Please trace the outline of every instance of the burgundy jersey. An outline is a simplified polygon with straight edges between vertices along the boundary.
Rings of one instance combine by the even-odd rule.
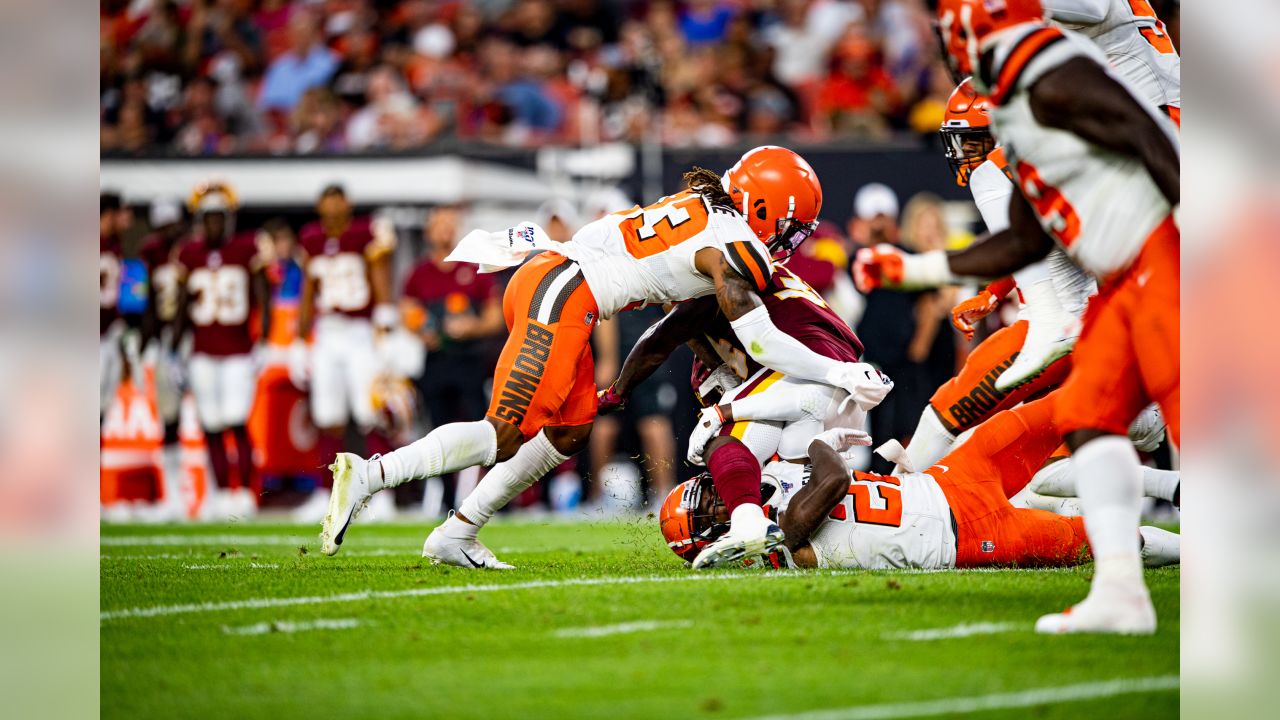
[[[180,284],[182,272],[178,259],[180,243],[172,243],[158,234],[153,234],[145,239],[140,251],[140,257],[147,266],[149,278],[153,291],[156,318],[161,325],[170,325],[175,319],[177,314]]]
[[[300,235],[300,244],[308,258],[306,269],[309,276],[318,281],[315,303],[317,315],[339,314],[367,318],[372,315],[374,300],[369,278],[368,263],[393,249],[395,240],[394,232],[389,228],[379,229],[367,218],[354,218],[339,237],[329,237],[318,220],[303,226]]]
[[[254,232],[244,232],[236,235],[229,243],[214,249],[199,238],[184,244],[179,252],[178,261],[185,276],[186,287],[189,294],[188,311],[194,338],[193,352],[222,356],[250,353],[253,345],[250,324],[252,300],[252,275],[264,267],[265,259],[259,249]]]
[[[120,290],[122,251],[119,239],[100,236],[100,336],[105,335],[109,326],[119,317],[117,307]]]
[[[842,362],[858,362],[864,351],[861,341],[845,322],[830,309],[818,293],[784,266],[777,266],[768,287],[760,293],[771,320],[779,330],[791,336],[818,354]],[[721,313],[706,332],[707,338],[720,357],[742,378],[746,379],[761,368],[745,351],[728,322]]]

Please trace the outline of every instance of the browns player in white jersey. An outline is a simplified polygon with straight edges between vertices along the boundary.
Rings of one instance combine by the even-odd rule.
[[[1179,233],[1173,211],[1180,201],[1180,162],[1176,130],[1168,118],[1113,76],[1100,49],[1085,37],[1047,25],[1039,0],[940,0],[937,17],[952,61],[961,72],[974,72],[977,89],[991,97],[994,134],[1009,155],[1020,192],[1010,202],[1010,229],[958,253],[937,252],[908,257],[886,246],[859,252],[859,274],[875,283],[899,287],[933,286],[962,277],[998,277],[1045,256],[1056,241],[1079,265],[1099,278],[1100,292],[1090,303],[1069,377],[1055,397],[1054,416],[1071,449],[1096,568],[1089,596],[1066,613],[1047,615],[1036,624],[1040,632],[1153,633],[1156,623],[1133,534],[1140,512],[1140,464],[1124,435],[1130,422],[1153,400],[1160,405],[1174,443],[1180,440],[1179,321]]]
[[[419,441],[370,462],[345,453],[335,460],[333,494],[321,535],[323,553],[336,553],[352,517],[371,494],[414,478],[436,476],[476,465],[495,465],[455,514],[433,532],[424,545],[425,557],[466,567],[507,567],[476,539],[477,528],[521,490],[586,446],[598,404],[589,339],[595,322],[632,306],[714,295],[739,336],[761,364],[800,377],[859,391],[866,384],[859,364],[843,363],[818,355],[774,326],[756,294],[772,277],[771,253],[791,250],[812,232],[821,203],[821,188],[810,165],[789,149],[767,146],[751,150],[723,176],[699,169],[686,176],[692,189],[588,224],[565,243],[553,243],[537,225],[525,224],[496,234],[476,231],[463,238],[449,260],[477,262],[483,271],[522,264],[505,291],[504,311],[510,334],[497,368],[492,402],[484,421],[444,424]],[[733,541],[753,550],[781,543],[781,533],[756,504],[745,503],[734,512]],[[525,258],[535,249],[544,250],[526,263]]]
[[[260,245],[253,231],[237,232],[235,228],[236,194],[224,183],[209,183],[195,189],[189,205],[195,217],[195,235],[181,247],[178,256],[180,278],[175,345],[189,330],[193,341],[188,374],[217,486],[228,492],[219,501],[219,511],[232,516],[255,513],[258,499],[249,491],[254,472],[253,450],[246,425],[255,395],[258,375],[253,351],[256,339],[269,336],[270,292],[264,271],[270,250]],[[230,491],[230,470],[225,436],[230,433],[236,444],[240,487]],[[250,325],[256,311],[262,323],[260,335]]]
[[[765,559],[777,566],[872,569],[908,568],[941,569],[1004,566],[1072,565],[1084,560],[1088,549],[1083,519],[1010,506],[1008,499],[1022,488],[1062,439],[1052,422],[1051,399],[1046,398],[998,414],[975,432],[968,442],[925,471],[886,476],[850,470],[842,454],[850,436],[841,429],[826,430],[810,442],[805,464],[776,461],[765,467],[762,497],[771,514],[776,514],[787,537],[784,551]],[[702,476],[686,482],[667,497],[660,513],[660,526],[670,549],[687,560],[722,533],[723,503],[713,484]],[[1158,528],[1146,527],[1140,529],[1143,563],[1150,568],[1180,561],[1180,536]]]
[[[350,419],[365,436],[368,455],[389,451],[390,443],[377,429],[378,418],[373,405],[373,383],[379,369],[377,346],[381,335],[397,325],[398,313],[391,301],[391,254],[395,246],[395,233],[389,222],[353,217],[351,205],[342,186],[330,185],[321,191],[316,207],[319,219],[302,227],[298,242],[304,257],[304,280],[298,318],[298,334],[290,353],[290,375],[296,385],[309,388],[312,419],[321,433],[320,456],[327,459],[342,451],[344,432]],[[326,514],[329,492],[321,487],[294,515],[300,521],[315,522]],[[388,494],[376,510],[380,518],[394,511]]]
[[[1044,6],[1052,19],[1065,28],[1073,30],[1091,39],[1102,49],[1115,72],[1128,83],[1137,95],[1164,111],[1176,124],[1180,124],[1180,57],[1165,27],[1148,0],[1045,0]]]

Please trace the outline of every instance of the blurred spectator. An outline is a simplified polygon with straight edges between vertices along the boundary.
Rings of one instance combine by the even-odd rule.
[[[728,3],[717,0],[689,0],[680,14],[679,27],[684,38],[690,45],[697,45],[715,43],[725,39],[729,25],[736,12],[735,8]]]
[[[957,301],[957,287],[947,287],[919,294],[915,308],[917,330],[908,349],[908,359],[920,368],[920,389],[927,400],[935,389],[954,376],[958,369],[956,337],[950,325],[950,311]],[[941,199],[929,193],[919,193],[910,199],[903,211],[901,243],[910,252],[921,253],[937,249],[946,250],[948,233],[944,215],[944,206]]]
[[[878,52],[872,42],[858,35],[848,35],[836,47],[831,70],[819,88],[816,107],[818,125],[821,129],[838,134],[856,134],[878,137],[886,135],[889,129],[888,118],[897,112],[900,104],[897,87],[882,65]]]
[[[931,393],[921,391],[918,366],[908,354],[917,335],[916,306],[921,294],[876,289],[865,296],[866,302],[863,316],[855,329],[866,348],[864,359],[876,365],[895,382],[894,390],[870,413],[871,433],[879,443],[891,439],[904,439],[913,431],[923,405]],[[898,200],[893,190],[882,184],[874,183],[862,187],[854,197],[854,217],[851,221],[850,234],[855,243],[867,246],[882,243],[899,245]],[[887,472],[892,469],[892,465],[873,455],[872,472]]]
[[[326,84],[337,70],[338,60],[336,54],[321,42],[322,38],[317,18],[308,12],[299,12],[291,16],[289,23],[289,49],[273,61],[267,68],[260,91],[258,104],[264,109],[289,111],[296,105],[308,89]]]
[[[370,74],[366,91],[367,104],[350,118],[346,133],[346,145],[351,150],[363,150],[373,148],[404,148],[422,144],[439,132],[440,123],[433,113],[421,106],[413,95],[408,93],[399,74],[389,66],[380,66]]]
[[[475,264],[446,262],[444,258],[452,251],[458,239],[462,212],[457,207],[441,207],[432,211],[423,229],[424,255],[405,281],[401,302],[407,328],[421,335],[428,350],[423,374],[417,380],[431,426],[483,417],[486,411],[485,385],[491,376],[493,364],[485,357],[483,340],[506,332],[500,294],[492,275],[478,273]],[[479,475],[473,473],[469,483],[473,487]]]

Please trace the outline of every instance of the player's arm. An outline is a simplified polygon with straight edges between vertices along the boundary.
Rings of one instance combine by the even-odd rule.
[[[1030,107],[1038,122],[1046,126],[1062,129],[1100,147],[1139,159],[1169,203],[1175,206],[1180,203],[1180,156],[1174,140],[1158,123],[1154,116],[1118,81],[1100,63],[1081,57],[1073,59],[1046,73],[1033,84],[1029,93]]]
[[[272,319],[271,304],[272,295],[269,280],[264,267],[258,267],[252,274],[252,288],[254,305],[259,309],[261,316],[261,342],[266,343],[270,337],[271,323]]]
[[[174,331],[170,340],[171,346],[165,349],[169,352],[175,352],[180,345],[182,340],[190,329],[191,324],[189,315],[190,293],[187,284],[186,268],[180,265],[177,286],[176,311],[174,319]]]
[[[374,306],[372,321],[376,329],[390,329],[398,324],[400,314],[393,302],[392,292],[393,278],[392,257],[395,244],[395,231],[391,223],[382,218],[372,221],[370,229],[373,239],[366,252],[368,275]]]
[[[793,552],[808,543],[810,536],[849,491],[849,475],[843,459],[831,446],[816,439],[810,443],[808,451],[812,469],[810,481],[796,493],[779,519],[779,523],[786,537],[785,546]]]
[[[757,293],[767,284],[768,276],[762,281],[747,279],[742,271],[731,266],[722,251],[715,248],[704,248],[695,255],[695,268],[712,279],[716,289],[715,296],[719,309],[725,314],[739,339],[750,356],[762,365],[798,379],[823,382],[841,363],[814,352],[775,326]]]
[[[299,304],[297,324],[297,339],[304,342],[310,337],[314,322],[315,311],[314,309],[318,280],[310,271],[310,257],[302,260],[302,268],[303,280]]]
[[[650,326],[630,350],[623,362],[617,378],[611,385],[614,392],[622,398],[627,398],[635,388],[654,373],[677,347],[694,339],[698,331],[711,322],[718,308],[715,299],[708,297],[679,303],[665,316]]]

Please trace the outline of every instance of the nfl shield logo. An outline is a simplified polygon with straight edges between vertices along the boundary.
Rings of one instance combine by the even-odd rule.
[[[591,325],[595,318],[594,312],[588,311],[585,315],[584,320],[585,325]]]
[[[983,553],[993,553],[995,550],[995,543],[992,541],[985,541],[985,540],[981,542],[981,549]]]

